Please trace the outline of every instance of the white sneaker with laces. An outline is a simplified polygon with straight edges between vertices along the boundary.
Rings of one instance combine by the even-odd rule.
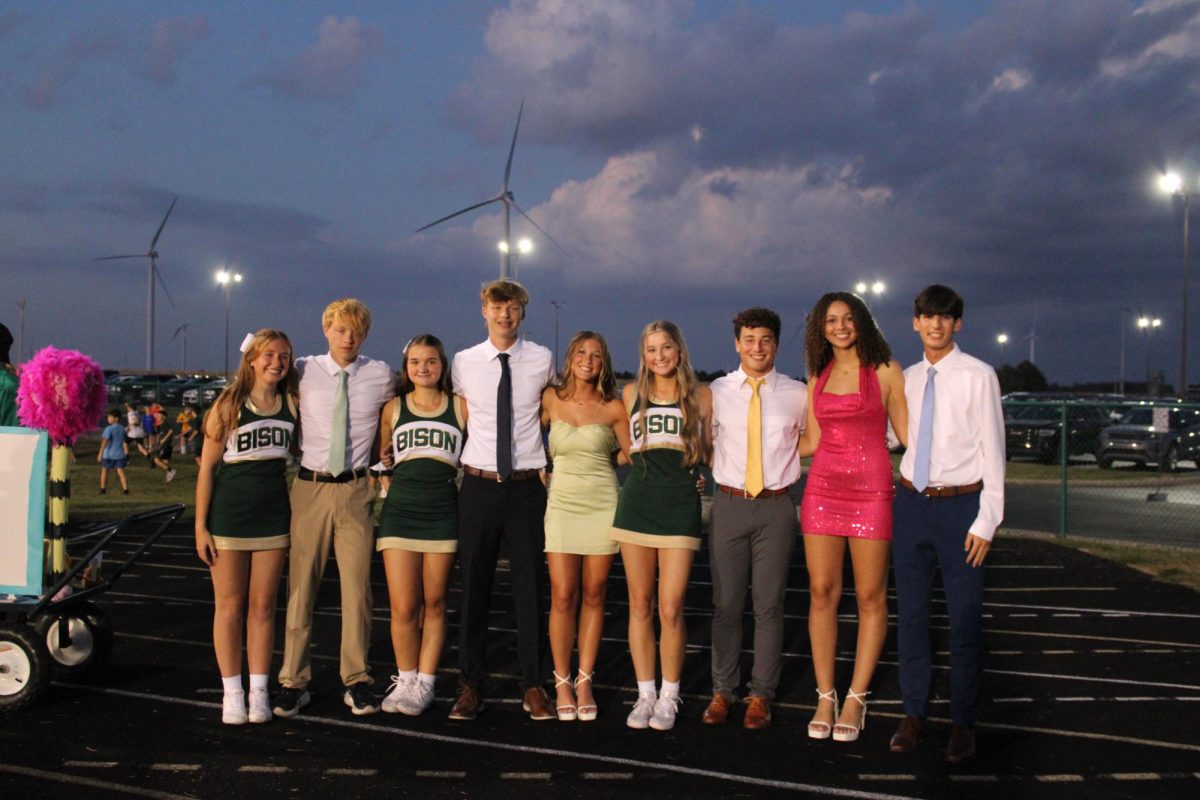
[[[648,722],[650,728],[660,731],[666,731],[672,729],[675,723],[680,700],[677,696],[660,696],[655,703],[653,713]]]
[[[222,723],[230,725],[241,725],[247,723],[247,711],[244,691],[235,692],[226,692],[223,697],[222,708]]]
[[[255,688],[250,690],[248,701],[248,722],[257,724],[269,722],[273,717],[268,690],[264,688]]]
[[[629,728],[641,730],[647,728],[651,718],[655,711],[657,700],[656,694],[641,693],[638,697],[632,710],[627,718],[626,723]]]
[[[390,687],[381,704],[381,710],[386,713],[398,713],[402,711],[402,704],[407,694],[411,693],[411,684],[417,680],[403,678],[398,674],[392,676]]]
[[[172,482],[176,476],[176,470],[170,469],[166,471],[165,482]]]
[[[399,699],[397,705],[400,712],[410,716],[418,716],[432,705],[434,698],[434,687],[423,683],[418,679],[414,679],[410,685],[407,692]]]

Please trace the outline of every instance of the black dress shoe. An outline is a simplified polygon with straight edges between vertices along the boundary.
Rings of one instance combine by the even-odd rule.
[[[889,745],[889,751],[896,753],[905,753],[914,751],[917,747],[923,723],[922,719],[914,715],[907,715],[901,722],[896,732],[891,738]]]
[[[945,762],[953,764],[960,764],[974,757],[976,752],[975,735],[973,729],[966,725],[953,725],[945,753]]]

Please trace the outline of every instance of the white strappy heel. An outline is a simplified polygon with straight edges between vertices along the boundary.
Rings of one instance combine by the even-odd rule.
[[[808,723],[807,730],[809,738],[822,740],[830,738],[833,728],[833,724],[821,721],[813,720]],[[827,700],[832,702],[834,706],[833,717],[835,722],[839,714],[836,689],[832,689],[827,692],[822,692],[818,687],[817,691],[818,697],[818,707],[821,700]]]
[[[867,714],[867,698],[870,692],[858,693],[851,689],[847,693],[846,700],[857,700],[862,706],[862,712],[858,726],[839,722],[833,726],[832,738],[836,741],[843,742],[852,742],[857,740],[861,731],[865,730]]]

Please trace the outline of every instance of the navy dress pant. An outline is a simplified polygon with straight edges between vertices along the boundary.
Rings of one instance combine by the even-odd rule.
[[[953,723],[974,726],[979,713],[983,667],[982,620],[984,568],[968,565],[964,548],[968,530],[979,512],[979,493],[940,498],[929,497],[898,485],[894,505],[892,554],[898,602],[898,624],[899,676],[905,714],[926,718],[932,673],[930,610],[935,568],[941,570],[950,628],[950,695]]]

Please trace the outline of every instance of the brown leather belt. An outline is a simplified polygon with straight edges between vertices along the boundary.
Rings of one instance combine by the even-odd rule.
[[[515,470],[507,480],[502,479],[498,472],[478,469],[467,465],[463,465],[463,470],[465,474],[491,481],[500,482],[522,481],[539,477],[539,471],[535,469]]]
[[[752,500],[759,499],[764,499],[785,494],[788,492],[788,488],[776,489],[765,489],[756,495],[752,495],[741,489],[717,483],[716,486],[717,490],[725,494],[735,497]]]
[[[315,472],[306,468],[301,467],[297,474],[298,479],[308,481],[322,483],[344,483],[353,481],[367,476],[368,472],[368,468],[362,467],[335,475],[325,472]]]
[[[953,497],[981,492],[983,485],[982,480],[973,483],[959,486],[943,486],[939,487],[929,486],[919,493],[929,497],[936,498]],[[913,491],[917,491],[913,483],[902,476],[899,480],[901,485]]]

